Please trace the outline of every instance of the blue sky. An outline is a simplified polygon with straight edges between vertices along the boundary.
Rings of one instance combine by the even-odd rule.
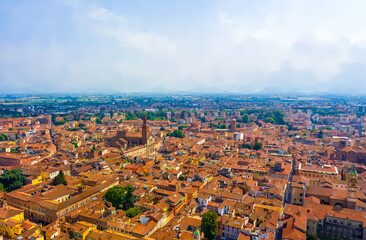
[[[366,94],[366,1],[312,0],[265,0],[261,1],[233,0],[165,0],[131,0],[84,1],[72,0],[59,1],[17,0],[2,0],[0,4],[0,88],[0,93],[95,92],[141,92],[145,91],[162,92],[177,91],[255,93],[333,93]]]

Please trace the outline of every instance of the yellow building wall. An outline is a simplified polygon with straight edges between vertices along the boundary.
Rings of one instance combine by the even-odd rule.
[[[9,235],[12,239],[13,238],[16,236],[16,233],[20,234],[19,231],[14,228],[7,225],[6,224],[5,222],[10,219],[12,220],[19,221],[19,222],[24,220],[24,214],[23,212],[19,214],[9,218],[5,219],[0,219],[0,232],[5,235]]]
[[[43,182],[43,179],[41,175],[39,176],[37,176],[37,178],[33,180],[32,181],[32,185],[35,185]]]

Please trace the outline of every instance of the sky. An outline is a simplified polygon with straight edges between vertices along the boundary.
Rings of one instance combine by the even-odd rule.
[[[317,93],[366,94],[366,0],[360,0],[180,0],[105,0],[101,1],[65,0],[0,0],[0,93],[109,93],[152,92],[163,93],[179,91],[201,93]]]

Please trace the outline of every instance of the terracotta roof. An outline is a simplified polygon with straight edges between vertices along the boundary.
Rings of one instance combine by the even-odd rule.
[[[0,208],[0,219],[4,220],[17,215],[22,213],[23,211],[16,208],[14,208],[10,206],[7,206]]]

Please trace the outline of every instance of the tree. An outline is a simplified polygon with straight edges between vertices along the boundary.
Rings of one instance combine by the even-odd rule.
[[[97,117],[95,120],[96,125],[97,124],[101,124],[102,122],[100,117]]]
[[[126,210],[134,206],[136,199],[133,193],[134,190],[130,184],[126,187],[118,186],[118,185],[108,189],[108,190],[105,196],[106,201],[113,203],[111,204],[118,209],[121,209]]]
[[[255,141],[255,144],[253,145],[253,149],[257,151],[258,150],[262,149],[263,145],[261,142]]]
[[[95,152],[99,150],[98,149],[94,144],[91,150],[91,152]]]
[[[7,136],[2,134],[0,134],[0,141],[4,141],[8,140]]]
[[[317,138],[323,139],[321,138],[323,138],[323,134],[322,130],[320,130],[317,136]]]
[[[190,126],[188,125],[180,125],[179,127],[178,125],[178,130],[184,130],[182,129],[187,128]]]
[[[218,223],[217,219],[218,215],[214,212],[210,211],[207,212],[202,215],[201,228],[204,234],[205,238],[209,240],[213,240],[216,236],[217,235]]]
[[[132,112],[127,112],[125,115],[125,119],[128,120],[136,120],[137,119],[136,115]]]
[[[284,116],[284,115],[281,110],[277,109],[275,110],[274,110],[272,115],[275,117],[273,117],[274,119],[276,124],[280,125],[284,125],[285,123],[284,118],[283,120]]]
[[[105,199],[109,202],[111,202],[113,206],[119,209],[121,208],[122,202],[122,197],[125,192],[125,191],[124,187],[120,186],[115,186],[109,189],[108,190],[105,196]]]
[[[126,212],[126,216],[130,218],[132,218],[142,213],[142,210],[138,207],[132,207],[134,208],[129,208]]]
[[[306,236],[306,240],[315,240],[318,239],[314,236],[309,234]]]
[[[25,177],[21,169],[16,169],[14,170],[4,170],[3,174],[0,177],[0,183],[3,185],[2,189],[4,189],[8,192],[21,188],[24,184]]]
[[[252,145],[249,143],[243,143],[242,148],[252,149]]]
[[[244,114],[242,120],[243,123],[249,123],[250,121],[249,122],[249,118],[248,114]]]
[[[276,124],[276,122],[273,117],[268,117],[263,120],[264,121],[268,123],[275,124]]]
[[[257,119],[255,122],[260,128],[262,125]]]
[[[127,185],[129,186],[125,187],[125,193],[122,198],[122,209],[125,210],[126,210],[133,207],[136,199],[135,200],[135,196],[133,194],[134,189],[133,188],[131,185]]]
[[[185,134],[180,130],[176,130],[172,133],[168,133],[167,136],[171,136],[177,138],[184,138],[185,136]]]
[[[292,125],[290,124],[287,124],[288,128],[288,131],[292,131],[297,129]]]
[[[66,181],[65,176],[62,170],[60,170],[58,175],[54,178],[52,184],[54,185],[58,185],[62,184],[67,185],[67,179]]]

